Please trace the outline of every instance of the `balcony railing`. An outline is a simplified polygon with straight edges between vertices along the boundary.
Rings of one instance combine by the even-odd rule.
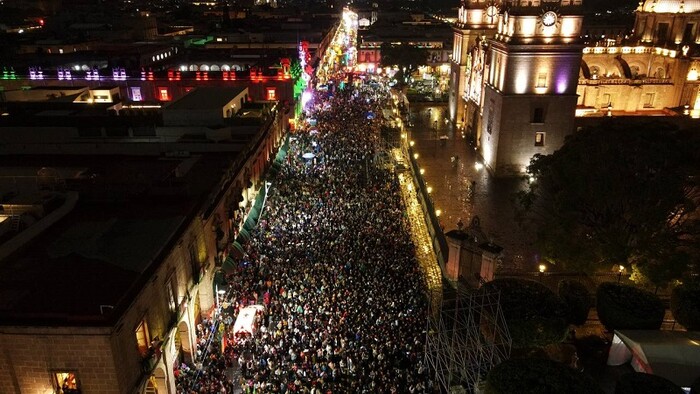
[[[587,85],[591,86],[602,85],[630,85],[634,86],[643,85],[649,85],[672,84],[672,80],[663,78],[610,78],[588,79],[583,78],[578,81],[578,85]]]

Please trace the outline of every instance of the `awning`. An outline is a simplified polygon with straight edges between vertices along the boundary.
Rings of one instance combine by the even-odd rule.
[[[233,258],[229,255],[226,259],[222,265],[222,270],[226,273],[231,273],[235,271],[236,269],[236,264]],[[234,241],[233,247],[233,251],[239,251],[242,256],[244,252],[241,245],[235,242]]]
[[[244,244],[238,240],[240,239],[247,243],[248,242],[251,240],[251,236],[249,232],[249,231],[244,228],[239,232],[239,234],[236,240],[236,241],[242,244]]]

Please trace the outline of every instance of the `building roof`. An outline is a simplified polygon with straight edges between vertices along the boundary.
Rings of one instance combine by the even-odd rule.
[[[237,96],[248,89],[245,87],[218,87],[198,87],[179,99],[173,102],[164,109],[167,110],[205,110],[218,109],[222,108]]]
[[[54,168],[58,174],[61,168],[85,168],[78,175],[65,179],[66,188],[79,194],[75,207],[41,233],[0,261],[0,325],[111,325],[133,299],[170,251],[192,219],[200,210],[230,162],[230,155],[209,154],[196,157],[174,158],[113,156],[30,156],[0,157],[3,174],[15,170],[20,174],[37,171],[45,167]]]
[[[691,13],[700,12],[700,0],[645,0],[641,8],[642,12],[669,13]]]

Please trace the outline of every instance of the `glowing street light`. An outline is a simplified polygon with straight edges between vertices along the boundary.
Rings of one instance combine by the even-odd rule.
[[[625,269],[626,268],[622,265],[619,265],[618,268],[618,284],[620,284],[621,278],[622,275]]]
[[[418,153],[414,153],[414,156],[413,154],[414,159],[418,159],[419,158],[419,154]]]
[[[424,175],[425,171],[425,169],[421,168],[419,171],[421,175]]]
[[[540,264],[539,267],[539,271],[541,274],[545,272],[546,268],[547,267],[543,264]]]
[[[435,212],[435,213],[438,218],[441,214],[443,212],[439,209],[438,208]]]
[[[433,189],[431,186],[428,186],[427,189],[426,188],[428,194],[432,193]]]
[[[409,145],[412,147],[415,145],[415,141],[410,141]]]
[[[479,162],[476,162],[474,166],[477,171],[481,170],[483,168],[483,164]]]

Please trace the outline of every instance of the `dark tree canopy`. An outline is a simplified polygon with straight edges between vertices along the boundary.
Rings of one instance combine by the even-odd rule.
[[[381,67],[390,67],[397,66],[399,70],[396,75],[396,80],[402,83],[407,83],[411,75],[418,70],[418,67],[427,63],[428,53],[427,49],[407,44],[396,45],[386,42],[381,45]]]
[[[596,303],[598,315],[601,322],[608,330],[623,329],[659,329],[662,324],[665,312],[665,308],[660,298],[650,292],[631,286],[607,282],[601,284],[597,289]]]
[[[597,394],[602,392],[594,380],[586,374],[576,371],[563,364],[547,359],[524,358],[507,360],[491,370],[487,376],[485,392],[489,394],[552,394],[559,393],[582,394]]]
[[[687,281],[683,284],[676,287],[672,291],[670,307],[674,317],[677,321],[687,329],[695,331],[700,330],[700,281],[697,280],[693,281]]]
[[[583,129],[568,137],[563,147],[551,155],[536,155],[527,170],[534,179],[528,191],[521,193],[520,200],[527,216],[537,225],[538,241],[544,257],[567,268],[585,271],[600,269],[609,270],[614,264],[633,265],[649,280],[659,286],[681,276],[688,266],[688,255],[697,253],[699,229],[697,220],[691,220],[700,200],[697,174],[700,167],[698,157],[698,137],[689,131],[682,131],[663,123],[635,123],[612,120],[600,126]]]
[[[513,348],[523,348],[543,346],[563,341],[568,331],[568,326],[566,322],[566,313],[564,305],[557,295],[540,283],[529,280],[510,278],[501,278],[489,282],[485,284],[482,291],[500,291],[500,302],[503,314],[511,336]]]
[[[576,325],[583,325],[587,320],[591,305],[591,297],[589,291],[582,283],[572,280],[561,280],[558,285],[558,295],[564,303],[566,307],[567,317],[567,322]]]

